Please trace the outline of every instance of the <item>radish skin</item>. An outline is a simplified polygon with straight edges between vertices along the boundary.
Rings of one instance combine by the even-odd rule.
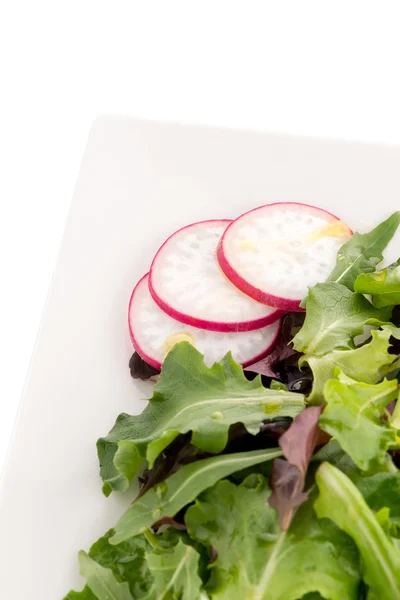
[[[305,204],[295,203],[276,203],[256,208],[242,215],[227,227],[218,245],[217,256],[221,268],[230,281],[244,293],[256,300],[284,311],[301,311],[300,303],[307,294],[308,288],[328,277],[336,261],[337,252],[343,243],[352,235],[352,231],[335,216],[325,210]]]
[[[188,325],[213,331],[229,332],[249,331],[262,328],[282,317],[282,312],[252,299],[242,292],[229,281],[221,270],[217,258],[217,245],[230,220],[210,220],[191,224],[182,228],[170,236],[157,252],[150,269],[149,286],[151,295],[160,308],[173,318]]]
[[[211,365],[215,362],[221,360],[227,352],[231,351],[234,359],[244,366],[251,364],[264,357],[272,350],[276,343],[280,328],[280,320],[261,329],[248,332],[231,332],[227,333],[204,330],[180,323],[162,311],[152,298],[148,288],[148,273],[138,283],[132,293],[129,305],[128,315],[129,331],[132,343],[138,354],[150,365],[156,369],[160,369],[166,352],[172,347],[171,340],[175,336],[176,341],[186,340],[193,344],[204,356],[206,364]]]

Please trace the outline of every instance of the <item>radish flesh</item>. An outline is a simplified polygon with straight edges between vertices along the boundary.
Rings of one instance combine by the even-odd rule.
[[[308,292],[308,288],[327,279],[335,264],[338,250],[352,234],[351,230],[335,216],[321,209],[308,205],[296,203],[277,203],[259,207],[246,213],[228,225],[220,241],[217,252],[219,263],[226,276],[242,291],[254,299],[285,311],[293,311],[300,310],[300,303]]]
[[[151,266],[149,283],[150,291],[155,301],[163,311],[180,322],[200,328],[216,331],[248,331],[261,328],[279,319],[282,313],[278,310],[250,298],[231,283],[220,269],[216,254],[216,250],[221,237],[231,220],[212,220],[192,224],[179,230],[169,237],[157,253]]]
[[[220,361],[227,352],[231,351],[234,359],[244,366],[248,365],[265,356],[271,351],[276,341],[280,327],[279,321],[260,329],[247,332],[215,332],[192,327],[177,321],[162,311],[154,301],[149,290],[149,275],[147,274],[139,282],[133,290],[129,306],[129,329],[132,342],[137,352],[147,363],[156,368],[160,368],[167,352],[179,341],[189,341],[203,354],[206,364],[211,366],[215,361]]]

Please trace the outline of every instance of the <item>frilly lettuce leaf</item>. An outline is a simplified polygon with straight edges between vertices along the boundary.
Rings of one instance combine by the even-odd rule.
[[[376,323],[385,323],[390,319],[391,308],[376,309],[363,295],[354,293],[344,286],[333,282],[316,285],[310,289],[307,299],[307,309],[305,322],[302,328],[293,339],[294,348],[308,356],[322,356],[334,350],[354,349],[353,337],[363,333],[365,323],[374,318]]]
[[[333,379],[327,382],[324,389],[324,396],[327,404],[319,420],[320,427],[334,437],[343,449],[360,469],[368,471],[374,463],[382,463],[385,459],[387,450],[396,445],[396,431],[387,424],[383,418],[386,406],[397,397],[397,381],[384,381],[377,385]]]
[[[319,490],[319,496],[314,505],[317,515],[321,518],[331,519],[334,523],[352,537],[358,548],[363,560],[363,577],[370,589],[368,598],[372,600],[393,600],[400,597],[400,551],[396,545],[385,533],[375,515],[369,507],[360,492],[347,476],[338,469],[328,463],[323,463],[319,468],[316,475],[316,480]]]
[[[203,584],[199,573],[200,555],[190,542],[187,534],[169,530],[157,536],[149,533],[150,542],[143,536],[131,539],[117,546],[109,545],[109,539],[113,532],[113,529],[93,545],[88,555],[83,551],[78,554],[81,572],[88,583],[81,592],[71,591],[64,600],[157,600],[162,599],[199,600],[204,597],[199,594]]]
[[[321,404],[325,403],[324,394],[324,387],[326,382],[333,377],[338,369],[351,378],[358,381],[373,384],[380,382],[386,375],[399,367],[399,362],[394,355],[389,353],[391,330],[385,327],[381,330],[372,330],[371,335],[371,340],[358,348],[351,350],[335,350],[323,356],[316,356],[306,355],[302,357],[301,364],[307,362],[313,372],[314,380],[312,391],[307,401],[312,404]]]
[[[99,439],[97,444],[101,475],[104,482],[103,491],[107,496],[112,490],[125,491],[145,458],[152,465],[157,457],[179,434],[190,432],[192,444],[206,452],[219,453],[226,447],[230,425],[241,422],[250,434],[258,433],[261,421],[279,416],[296,416],[304,407],[304,395],[280,390],[271,390],[263,387],[260,375],[252,381],[247,381],[242,369],[229,354],[219,363],[215,363],[211,368],[206,366],[202,355],[189,343],[181,342],[170,351],[165,361],[152,397],[142,414],[134,416],[121,413],[108,436]]]
[[[99,577],[100,573],[108,580],[119,583],[125,583],[129,585],[130,592],[133,598],[140,598],[146,594],[152,580],[146,562],[146,553],[152,548],[144,536],[131,539],[117,546],[113,546],[108,542],[114,531],[110,530],[91,547],[88,555],[91,560],[104,569],[99,569],[87,559],[84,552],[81,556],[80,563],[84,570],[84,575],[89,575],[87,579],[89,583],[95,575]],[[81,592],[71,591],[64,600],[97,600],[98,596],[94,595],[95,589],[91,590],[88,584]]]
[[[148,594],[142,600],[180,599],[178,600],[200,600],[202,596],[201,591],[203,586],[203,582],[199,575],[199,565],[200,555],[193,546],[186,544],[180,539],[174,547],[170,548],[155,548],[152,552],[147,555],[147,561],[148,567],[153,578],[153,582]]]
[[[259,600],[296,600],[311,592],[319,592],[323,598],[334,600],[352,600],[356,598],[360,581],[358,553],[350,538],[327,520],[321,521],[317,519],[310,502],[300,508],[287,532],[280,531],[276,512],[266,502],[270,491],[262,476],[251,475],[239,487],[228,481],[221,481],[213,488],[205,491],[187,511],[185,520],[190,536],[215,549],[217,557],[210,567],[212,576],[206,589],[213,600],[240,600],[253,598]]]

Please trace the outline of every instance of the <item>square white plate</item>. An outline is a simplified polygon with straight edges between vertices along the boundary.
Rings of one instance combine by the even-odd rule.
[[[137,121],[120,118],[101,118],[93,126],[83,162],[12,443],[0,491],[0,567],[1,597],[7,600],[60,600],[72,587],[81,588],[76,557],[78,549],[86,548],[113,524],[131,498],[130,494],[105,498],[101,492],[95,444],[98,437],[108,432],[119,412],[139,412],[143,407],[140,398],[149,393],[149,387],[131,380],[127,366],[132,351],[127,334],[127,306],[132,286],[148,269],[152,255],[168,234],[185,224],[205,218],[232,218],[255,206],[274,201],[297,201],[315,204],[335,213],[355,229],[366,230],[400,207],[400,148],[345,143]],[[400,255],[399,236],[391,246],[388,259]]]

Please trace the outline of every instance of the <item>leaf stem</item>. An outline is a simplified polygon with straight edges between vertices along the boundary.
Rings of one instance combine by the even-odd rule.
[[[156,535],[149,529],[146,529],[143,533],[144,536],[153,548],[159,548],[163,546],[159,543],[159,542]]]

